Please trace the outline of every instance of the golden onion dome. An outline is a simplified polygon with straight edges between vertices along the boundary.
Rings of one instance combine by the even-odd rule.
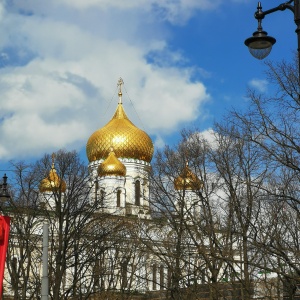
[[[88,140],[86,147],[86,151],[88,159],[91,162],[96,160],[105,159],[109,155],[111,146],[113,147],[116,157],[120,158],[130,158],[142,160],[148,162],[150,162],[152,158],[154,149],[152,141],[148,135],[142,130],[136,127],[128,118],[124,110],[122,103],[122,98],[121,85],[124,81],[119,81],[118,85],[120,85],[119,96],[119,104],[111,120],[103,127],[93,133]]]
[[[203,184],[201,180],[189,169],[188,164],[187,164],[184,169],[182,173],[174,180],[174,186],[176,190],[198,190],[202,188],[203,186]]]
[[[40,182],[39,189],[40,192],[55,192],[53,191],[59,192],[57,191],[65,192],[66,190],[66,185],[65,181],[60,179],[60,178],[57,174],[54,165],[54,163],[52,163],[52,167],[47,177],[45,178]]]
[[[122,162],[118,159],[113,151],[111,151],[106,159],[99,165],[98,170],[98,175],[99,177],[108,176],[126,176],[126,168]]]

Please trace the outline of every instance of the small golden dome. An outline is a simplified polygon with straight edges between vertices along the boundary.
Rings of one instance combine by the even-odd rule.
[[[50,171],[48,176],[42,180],[39,186],[39,191],[42,192],[51,192],[58,191],[65,192],[66,190],[66,184],[64,180],[61,180],[59,176],[58,176],[54,167],[54,163],[52,163],[52,167]]]
[[[148,135],[142,130],[136,127],[128,118],[123,108],[121,98],[122,94],[119,90],[119,96],[120,100],[115,113],[111,120],[102,128],[93,133],[90,137],[87,143],[86,148],[87,157],[90,162],[97,160],[104,159],[109,155],[111,146],[113,147],[116,157],[139,159],[148,162],[150,162],[152,158],[154,149],[152,141]]]
[[[119,160],[118,159],[113,151],[111,151],[105,161],[100,164],[98,168],[98,175],[99,177],[108,176],[126,176],[126,168],[123,163]]]
[[[187,164],[184,169],[182,173],[174,180],[174,186],[176,190],[198,190],[202,188],[203,186],[203,184],[201,180],[189,169],[188,164]]]

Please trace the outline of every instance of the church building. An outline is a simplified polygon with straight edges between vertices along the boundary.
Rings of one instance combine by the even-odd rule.
[[[194,227],[200,219],[201,209],[198,192],[203,188],[203,184],[196,174],[191,171],[187,162],[179,175],[169,185],[171,190],[180,197],[174,199],[174,209],[169,212],[172,216],[173,225],[168,218],[154,216],[153,205],[154,200],[151,194],[151,162],[154,152],[154,145],[148,134],[133,124],[125,113],[122,101],[122,91],[123,79],[118,80],[118,103],[115,113],[107,124],[93,133],[89,138],[86,145],[86,152],[88,160],[88,179],[84,182],[87,192],[87,201],[83,208],[93,208],[75,216],[74,220],[85,219],[86,228],[76,236],[76,245],[71,249],[67,248],[64,255],[70,255],[69,261],[64,270],[60,269],[56,262],[52,266],[54,273],[62,270],[57,281],[48,274],[54,285],[63,285],[57,293],[68,295],[68,291],[73,291],[69,298],[65,295],[63,299],[90,299],[104,299],[154,299],[159,292],[162,299],[172,298],[181,289],[187,298],[192,288],[209,281],[214,270],[207,267],[210,262],[201,259],[192,240]],[[58,175],[53,154],[51,168],[45,178],[40,181],[38,195],[38,206],[52,216],[54,221],[49,224],[52,231],[58,233],[57,237],[53,235],[49,256],[56,249],[55,241],[64,242],[59,236],[60,231],[74,229],[61,217],[59,227],[56,223],[61,209],[56,206],[64,202],[70,188],[65,180]],[[37,238],[42,234],[40,225],[43,221],[43,214],[36,214],[37,221],[33,223],[36,228],[31,230]],[[42,273],[42,267],[40,263],[36,268],[28,271],[39,282],[38,273]],[[221,280],[226,275],[226,268],[220,264],[216,279]],[[22,250],[17,250],[12,259],[16,265]],[[7,284],[6,291],[8,296],[11,291],[17,292]],[[38,260],[41,254],[32,252],[32,258]],[[205,248],[206,240],[199,241],[199,245]],[[83,275],[78,277],[78,268]],[[76,255],[79,247],[82,251]],[[61,264],[65,263],[62,257]],[[13,264],[10,268],[16,268]],[[29,290],[24,293],[30,294]]]

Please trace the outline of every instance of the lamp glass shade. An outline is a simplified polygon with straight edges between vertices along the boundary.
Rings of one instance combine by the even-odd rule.
[[[272,49],[272,46],[271,46],[267,48],[252,48],[248,47],[249,51],[253,57],[257,58],[257,59],[261,60],[268,56]]]
[[[253,36],[245,40],[245,44],[248,48],[251,54],[252,55],[256,58],[261,60],[268,56],[272,49],[272,46],[276,43],[276,39],[272,37],[267,35],[267,32],[263,31],[257,31],[253,33]]]

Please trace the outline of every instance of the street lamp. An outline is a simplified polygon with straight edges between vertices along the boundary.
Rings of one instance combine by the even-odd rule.
[[[10,197],[9,192],[8,194],[7,183],[7,178],[8,178],[5,173],[3,177],[3,182],[4,183],[0,184],[0,201],[3,202],[7,201]]]
[[[250,52],[255,58],[262,59],[266,57],[270,53],[272,46],[276,43],[276,39],[270,36],[268,36],[266,31],[263,31],[261,23],[265,16],[274,12],[279,11],[283,11],[287,9],[293,12],[294,16],[294,20],[297,27],[295,31],[297,33],[298,43],[298,47],[299,73],[299,79],[300,77],[300,18],[300,0],[290,0],[281,4],[274,8],[270,9],[266,11],[262,11],[261,2],[258,2],[257,10],[253,16],[258,20],[258,26],[257,31],[254,32],[252,37],[246,39],[244,43],[248,47]],[[291,4],[294,3],[294,5]]]

